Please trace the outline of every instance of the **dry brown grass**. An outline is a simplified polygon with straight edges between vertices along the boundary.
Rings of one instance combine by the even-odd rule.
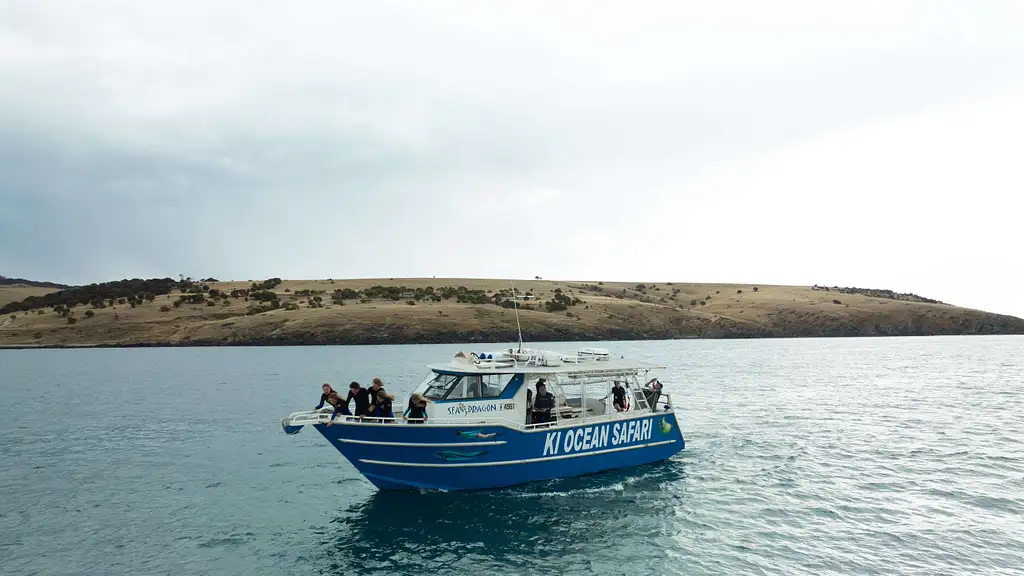
[[[3,306],[11,302],[24,300],[26,298],[32,296],[41,296],[56,291],[52,288],[43,288],[15,285],[13,286],[0,286],[0,306]]]
[[[72,346],[76,345],[330,343],[466,341],[509,341],[515,338],[515,312],[492,305],[457,304],[453,299],[437,303],[424,301],[411,306],[402,301],[377,300],[367,303],[349,300],[342,306],[330,304],[329,292],[343,288],[364,289],[375,285],[416,287],[464,286],[471,289],[496,291],[509,287],[508,280],[419,278],[415,279],[287,280],[275,289],[283,303],[296,302],[301,308],[293,311],[282,309],[246,316],[249,303],[231,298],[229,306],[186,305],[162,313],[160,306],[171,306],[177,294],[162,297],[133,309],[126,305],[94,310],[95,317],[84,318],[85,306],[76,307],[77,324],[71,325],[50,310],[0,317],[0,346]],[[915,303],[813,290],[809,287],[760,285],[756,294],[750,285],[646,283],[646,293],[635,290],[637,283],[602,283],[600,294],[584,288],[599,282],[516,281],[516,289],[535,292],[541,301],[549,299],[556,288],[572,292],[586,302],[565,312],[551,313],[536,309],[520,311],[524,335],[529,341],[558,340],[749,336],[818,336],[898,334],[1024,333],[1024,320],[946,305]],[[42,289],[0,287],[0,303],[48,292]],[[309,308],[295,290],[322,290],[326,308]],[[232,288],[249,288],[251,281],[213,283],[213,287],[229,292]],[[690,301],[704,299],[705,305],[690,306]]]

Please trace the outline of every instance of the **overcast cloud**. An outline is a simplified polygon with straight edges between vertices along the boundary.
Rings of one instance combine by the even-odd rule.
[[[0,0],[0,274],[74,283],[182,274],[220,279],[441,276],[853,285],[910,291],[971,307],[1023,316],[1020,232],[1024,161],[1024,2],[487,2],[215,2],[97,1],[37,2]]]

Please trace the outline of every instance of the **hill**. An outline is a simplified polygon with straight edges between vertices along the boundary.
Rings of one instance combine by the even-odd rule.
[[[123,281],[74,288],[37,299],[20,301],[0,318],[0,346],[115,346],[510,342],[516,340],[516,325],[508,280],[456,279],[273,280],[254,282],[184,282],[162,279]],[[896,335],[1024,334],[1024,319],[948,305],[914,295],[857,288],[715,284],[574,282],[532,280],[515,283],[521,297],[520,318],[527,341],[699,338],[808,337]],[[0,302],[10,301],[6,286],[0,288]]]
[[[0,276],[0,286],[16,286],[42,288],[48,288],[57,290],[68,288],[70,286],[61,284],[28,280],[21,278],[11,278],[3,276]]]

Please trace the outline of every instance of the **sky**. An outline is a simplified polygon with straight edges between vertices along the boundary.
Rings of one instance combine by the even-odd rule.
[[[1021,225],[1024,199],[1024,1],[747,2],[539,1],[113,1],[35,2],[0,0],[0,275],[77,284],[135,277],[299,278],[477,277],[859,286],[910,292],[956,304],[1024,317]]]

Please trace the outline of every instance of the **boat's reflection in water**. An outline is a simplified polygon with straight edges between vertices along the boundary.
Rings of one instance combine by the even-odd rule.
[[[333,520],[325,531],[322,550],[324,573],[392,573],[409,570],[422,570],[425,575],[457,568],[461,570],[527,569],[543,566],[548,570],[574,572],[594,563],[642,562],[643,548],[634,547],[625,556],[638,555],[637,559],[623,558],[626,542],[636,543],[643,533],[657,539],[685,490],[685,461],[680,457],[628,470],[617,470],[583,477],[563,479],[494,491],[466,492],[376,492],[361,503],[350,506]]]

